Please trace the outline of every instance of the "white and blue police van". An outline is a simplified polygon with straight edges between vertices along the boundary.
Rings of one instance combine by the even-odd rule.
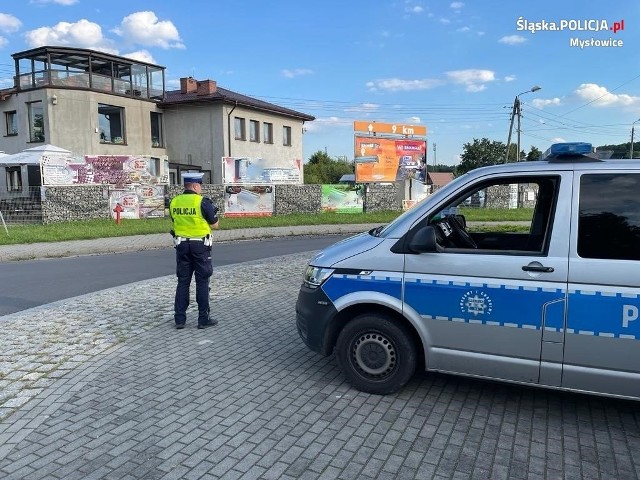
[[[401,389],[418,369],[640,400],[640,160],[601,160],[587,143],[554,144],[539,161],[503,164],[475,169],[459,177],[388,224],[344,240],[319,252],[308,264],[296,304],[297,330],[309,349],[328,356],[333,352],[348,382],[362,391],[384,395]],[[469,204],[506,213],[519,210],[518,221],[477,223],[466,221],[464,213]],[[481,197],[483,203],[469,201]]]

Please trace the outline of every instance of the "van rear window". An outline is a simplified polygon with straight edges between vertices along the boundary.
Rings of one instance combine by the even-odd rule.
[[[586,174],[581,177],[578,232],[578,254],[584,258],[627,260],[640,260],[640,174]]]

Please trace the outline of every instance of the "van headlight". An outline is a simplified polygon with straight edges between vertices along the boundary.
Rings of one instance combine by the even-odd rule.
[[[333,269],[317,267],[309,265],[306,270],[304,275],[303,284],[307,287],[313,289],[317,288],[326,280],[330,277],[334,270]]]

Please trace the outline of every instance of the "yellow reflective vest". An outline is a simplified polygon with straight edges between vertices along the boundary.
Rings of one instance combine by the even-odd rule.
[[[202,196],[197,194],[180,194],[172,199],[170,203],[170,212],[174,225],[175,236],[189,238],[201,238],[211,233],[211,229],[209,225],[202,215],[201,208]]]

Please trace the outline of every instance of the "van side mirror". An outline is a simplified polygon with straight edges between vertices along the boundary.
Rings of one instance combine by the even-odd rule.
[[[414,253],[437,252],[437,241],[435,227],[430,225],[418,229],[412,237],[409,243],[408,248],[410,252]]]

